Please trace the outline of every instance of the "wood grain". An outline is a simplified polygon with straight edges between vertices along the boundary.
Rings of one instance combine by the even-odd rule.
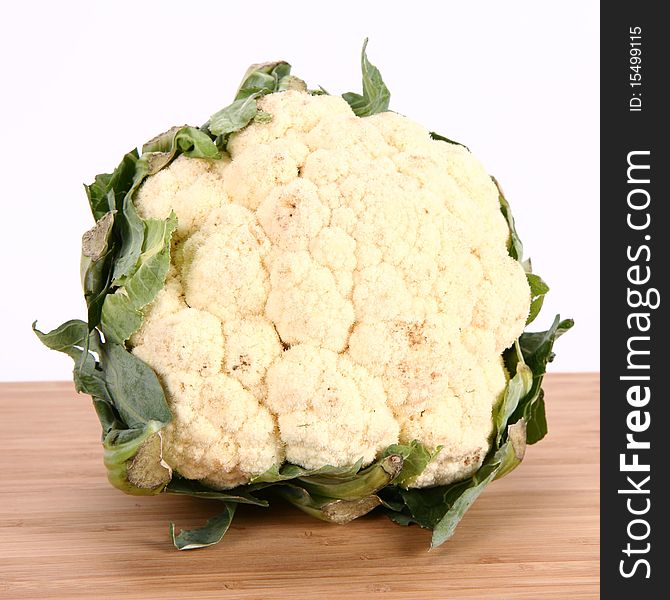
[[[168,538],[168,521],[173,520],[180,526],[194,526],[216,512],[216,502],[169,496],[139,498],[126,496],[108,486],[101,460],[98,422],[86,396],[76,396],[70,383],[26,383],[0,384],[0,598],[165,598],[288,599],[325,598],[497,599],[598,598],[599,579],[599,379],[597,374],[559,374],[546,378],[547,405],[550,433],[540,444],[529,448],[523,464],[514,473],[490,486],[465,517],[453,538],[442,547],[428,553],[429,531],[395,526],[382,515],[369,515],[346,526],[324,524],[282,504],[270,509],[241,507],[223,544],[193,552],[177,552]]]

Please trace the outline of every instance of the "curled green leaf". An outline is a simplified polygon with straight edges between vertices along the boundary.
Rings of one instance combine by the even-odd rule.
[[[328,522],[339,524],[345,524],[371,511],[382,503],[380,499],[376,494],[350,500],[326,498],[311,494],[305,489],[296,485],[288,484],[281,484],[275,489],[278,495],[311,516]]]
[[[221,158],[218,150],[210,137],[195,127],[185,126],[176,126],[146,142],[142,148],[142,158],[152,157],[156,155],[164,155],[168,161],[175,158],[177,154],[183,154],[192,158],[205,158],[214,159]],[[155,162],[147,175],[153,175],[167,165],[159,162]]]
[[[94,356],[89,349],[96,351],[99,347],[100,339],[97,331],[89,332],[86,323],[80,320],[71,320],[64,323],[55,329],[45,333],[37,329],[35,321],[32,327],[39,340],[48,348],[66,354],[72,358],[75,363],[75,369],[73,374],[76,391],[86,393],[111,403],[111,398],[104,375],[98,368],[98,364]]]
[[[268,501],[254,496],[245,489],[245,486],[241,486],[232,490],[225,491],[215,490],[198,481],[190,480],[180,477],[174,477],[168,484],[165,491],[169,493],[222,501],[255,505],[264,507],[268,507]]]
[[[386,86],[381,76],[379,69],[372,64],[367,57],[366,48],[369,40],[366,38],[362,47],[361,58],[362,83],[363,91],[362,95],[352,92],[347,92],[342,95],[357,116],[362,117],[368,116],[387,111],[389,106],[390,98],[390,92]]]
[[[104,453],[104,463],[107,469],[108,479],[113,486],[130,495],[154,495],[161,492],[170,479],[172,471],[162,460],[160,430],[165,424],[158,421],[150,421],[142,428],[119,431],[113,430],[107,434],[103,443]]]
[[[542,307],[544,301],[545,295],[549,292],[549,288],[545,282],[537,275],[527,271],[526,275],[531,293],[531,301],[529,313],[526,324],[530,324],[538,315]]]
[[[231,104],[212,115],[209,120],[208,129],[214,135],[224,137],[245,127],[254,119],[258,111],[256,98],[261,95],[260,91],[236,100]]]
[[[507,424],[512,414],[514,413],[522,399],[528,395],[531,389],[533,381],[533,374],[530,368],[524,362],[518,362],[516,368],[516,374],[508,381],[503,394],[503,399],[494,414],[494,421],[496,433],[496,444],[500,444],[507,428]]]
[[[152,369],[122,346],[111,341],[103,342],[97,329],[89,332],[85,321],[72,320],[47,333],[40,332],[33,324],[34,332],[46,346],[69,355],[75,361],[74,376],[76,390],[91,395],[103,430],[104,460],[111,484],[127,493],[142,495],[160,493],[171,476],[171,470],[162,460],[160,430],[172,419],[162,387]]]
[[[405,489],[412,485],[442,448],[442,446],[438,447],[432,452],[417,440],[413,440],[410,444],[405,445],[401,444],[395,444],[388,447],[381,456],[386,457],[393,454],[397,454],[403,458],[403,462],[402,469],[393,481],[393,483]]]
[[[312,475],[298,478],[299,485],[311,494],[327,498],[354,501],[375,493],[393,481],[402,470],[403,462],[402,456],[398,454],[390,454],[363,470],[348,478],[335,478],[325,475]]]
[[[470,507],[483,491],[489,483],[495,479],[501,467],[509,461],[514,461],[516,456],[514,447],[511,442],[507,442],[487,458],[477,472],[470,479],[451,487],[458,493],[452,494],[453,498],[449,498],[450,489],[445,492],[446,503],[448,507],[445,513],[434,526],[431,542],[431,549],[439,546],[452,536],[455,531],[456,527]]]
[[[264,94],[288,89],[292,83],[292,79],[298,79],[291,76],[291,65],[284,61],[277,61],[251,65],[247,70],[238,89],[235,98],[237,100],[259,93]]]
[[[507,426],[507,438],[512,451],[506,452],[494,478],[498,479],[508,474],[520,464],[524,457],[527,444],[527,430],[526,421],[522,418],[517,422]]]
[[[465,149],[469,151],[469,148],[463,144],[459,142],[441,135],[435,132],[431,131],[430,134],[431,139],[439,141],[443,141],[450,144],[464,147]]]
[[[142,309],[153,300],[164,284],[170,261],[170,241],[177,224],[176,216],[172,212],[166,220],[149,219],[144,222],[143,240],[137,260],[138,264],[133,273],[124,279],[122,285],[118,286],[113,293],[107,294],[103,303],[100,319],[101,329],[110,340],[123,344],[141,325],[143,318]]]
[[[362,460],[358,460],[354,465],[342,467],[338,467],[326,466],[315,469],[308,469],[288,463],[281,465],[274,465],[265,472],[253,478],[250,483],[250,486],[258,488],[261,484],[265,487],[269,484],[291,480],[300,477],[311,476],[316,475],[327,476],[332,479],[345,480],[354,477],[359,471],[362,464]]]
[[[85,188],[92,214],[97,221],[110,211],[121,209],[124,198],[133,185],[137,161],[139,157],[137,150],[133,150],[125,155],[113,173],[97,175],[93,183],[85,186]]]
[[[88,323],[99,323],[105,298],[109,290],[111,283],[112,262],[115,249],[115,245],[112,235],[116,210],[111,210],[98,220],[95,226],[84,234],[82,238],[82,254],[80,264],[80,272],[85,299],[88,310]]]
[[[230,135],[241,130],[253,121],[262,123],[271,121],[272,116],[258,109],[257,99],[266,94],[291,89],[305,90],[306,86],[301,80],[290,75],[291,66],[283,61],[251,65],[244,76],[234,100],[231,104],[214,113],[207,122],[202,126],[201,130],[216,137],[216,144],[225,150]]]
[[[175,533],[175,528],[174,523],[170,523],[170,533],[173,543],[178,550],[188,550],[206,547],[213,545],[221,541],[228,530],[232,521],[237,504],[224,502],[225,510],[220,514],[208,520],[206,524],[202,527],[189,530],[183,530],[178,534]]]
[[[523,262],[523,245],[516,230],[514,218],[512,214],[511,208],[505,197],[499,184],[495,177],[491,177],[498,191],[499,202],[501,211],[507,222],[510,233],[508,244],[508,252],[511,257],[520,262]]]

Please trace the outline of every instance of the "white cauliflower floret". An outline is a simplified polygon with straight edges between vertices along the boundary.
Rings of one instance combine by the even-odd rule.
[[[335,466],[351,465],[361,458],[367,463],[372,462],[377,455],[398,438],[398,425],[386,404],[384,390],[379,379],[371,377],[364,368],[356,365],[346,356],[305,344],[300,344],[290,349],[270,368],[267,378],[268,389],[267,406],[277,416],[282,440],[284,444],[288,461],[310,468],[317,468],[327,464]]]
[[[169,169],[164,169],[148,179],[142,186],[135,197],[135,203],[141,218],[165,218],[173,209],[177,216],[178,224],[175,236],[179,240],[198,230],[211,211],[229,202],[223,183],[229,179],[224,176],[229,164],[228,159],[214,161],[188,158],[181,154],[171,165]]]
[[[507,377],[502,361],[499,357],[486,364],[478,364],[476,369],[467,370],[457,374],[447,372],[446,377],[451,383],[443,394],[431,396],[419,404],[422,408],[417,411],[417,405],[404,405],[397,412],[402,429],[401,438],[405,440],[419,439],[430,448],[444,446],[414,483],[414,487],[430,486],[463,479],[471,475],[478,469],[489,449],[489,439],[493,432],[492,409],[497,402],[500,392],[505,386]],[[455,389],[461,390],[460,396],[454,393]]]
[[[264,251],[264,236],[252,213],[246,209],[233,205],[227,205],[211,213],[201,228],[184,243],[183,251],[176,259],[181,270],[186,302],[190,306],[208,310],[223,320],[262,313],[270,288],[267,274],[262,262]]]
[[[164,378],[174,420],[164,429],[163,449],[165,461],[186,478],[201,480],[211,486],[224,489],[231,488],[246,482],[254,475],[264,471],[284,458],[283,448],[278,439],[274,418],[238,381],[220,373],[209,377],[204,377],[191,373],[178,373]]]
[[[231,164],[224,183],[224,187],[232,201],[254,211],[271,191],[277,186],[292,182],[296,177],[308,150],[303,144],[281,140],[276,140],[266,145],[260,145],[240,152],[235,161]]]
[[[529,289],[522,267],[507,254],[508,227],[499,207],[498,190],[481,165],[464,147],[431,140],[427,130],[394,112],[358,119],[342,98],[287,90],[259,98],[259,108],[273,116],[268,122],[255,122],[229,138],[229,159],[208,161],[181,157],[144,183],[135,199],[142,217],[166,218],[172,209],[179,219],[166,286],[145,310],[145,322],[130,342],[134,352],[155,369],[164,385],[174,418],[164,435],[164,458],[179,474],[224,489],[243,483],[284,460],[309,468],[372,463],[390,444],[420,441],[431,451],[443,447],[414,485],[419,487],[453,482],[476,472],[491,445],[493,407],[499,402],[508,378],[500,356],[522,332],[529,309]]]
[[[267,394],[265,383],[265,376],[268,368],[277,357],[281,355],[283,348],[275,329],[269,321],[261,317],[250,317],[246,319],[227,322],[224,327],[225,341],[225,356],[224,369],[227,374],[236,379],[257,398],[265,398]]]
[[[257,211],[257,218],[271,242],[281,250],[289,251],[307,249],[309,243],[324,227],[329,222],[330,212],[327,207],[322,204],[318,194],[318,189],[310,180],[300,179],[294,179],[291,183],[273,189],[261,203]]]
[[[186,307],[164,316],[154,315],[146,319],[141,330],[136,337],[134,352],[160,375],[165,376],[175,373],[187,371],[199,373],[203,376],[215,374],[221,371],[224,353],[224,341],[221,321],[215,316],[208,312]]]
[[[316,263],[307,251],[286,253],[274,261],[271,273],[271,290],[268,297],[265,314],[274,323],[281,338],[286,344],[312,343],[334,351],[342,351],[346,346],[350,328],[354,321],[354,312],[351,302],[342,296],[338,290],[336,281],[332,271]]]

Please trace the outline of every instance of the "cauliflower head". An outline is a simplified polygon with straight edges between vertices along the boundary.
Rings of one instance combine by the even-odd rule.
[[[164,288],[144,311],[144,322],[128,343],[133,353],[154,369],[164,387],[173,419],[163,431],[163,460],[179,474],[219,489],[233,488],[285,461],[310,469],[372,463],[390,444],[418,441],[438,454],[412,485],[422,487],[455,482],[476,472],[491,446],[494,410],[509,380],[500,355],[521,335],[528,317],[531,295],[523,267],[508,254],[509,227],[500,209],[498,191],[489,174],[465,147],[432,139],[425,128],[391,111],[358,118],[343,98],[288,89],[261,97],[257,105],[269,118],[255,121],[229,138],[226,158],[214,160],[181,156],[142,184],[134,199],[140,217],[166,219],[173,210],[178,222],[171,243],[171,262]]]

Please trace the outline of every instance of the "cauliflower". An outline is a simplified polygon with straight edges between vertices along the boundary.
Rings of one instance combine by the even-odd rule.
[[[527,447],[547,433],[541,384],[556,339],[573,324],[557,317],[548,332],[524,333],[524,327],[536,317],[548,288],[522,259],[522,248],[509,207],[499,187],[467,148],[388,110],[390,95],[377,69],[369,61],[363,46],[363,94],[347,93],[339,97],[308,89],[284,61],[251,66],[232,104],[213,114],[203,127],[176,126],[126,155],[113,173],[99,175],[86,190],[96,225],[83,236],[81,270],[88,321],[70,320],[48,334],[33,328],[43,343],[75,359],[75,388],[91,395],[102,427],[105,466],[111,484],[130,494],[176,493],[221,500],[224,511],[203,527],[171,535],[179,550],[211,545],[223,538],[239,502],[267,506],[266,487],[314,517],[342,524],[378,507],[400,524],[416,523],[433,531],[433,547],[445,541],[471,503],[488,483],[517,467]]]
[[[165,387],[174,420],[164,429],[164,460],[180,474],[224,490],[245,483],[285,460],[309,469],[372,463],[389,445],[417,440],[432,450],[443,447],[412,486],[430,486],[464,479],[478,470],[490,446],[494,410],[508,381],[500,354],[521,335],[529,312],[530,292],[522,265],[507,254],[509,230],[499,205],[498,190],[484,168],[465,147],[431,139],[428,130],[392,111],[359,118],[342,98],[289,90],[265,95],[257,104],[272,120],[252,123],[228,141],[229,160],[217,161],[182,156],[144,182],[134,201],[141,218],[166,219],[173,210],[177,219],[166,286],[144,312],[144,323],[129,341],[133,352],[156,371]]]

